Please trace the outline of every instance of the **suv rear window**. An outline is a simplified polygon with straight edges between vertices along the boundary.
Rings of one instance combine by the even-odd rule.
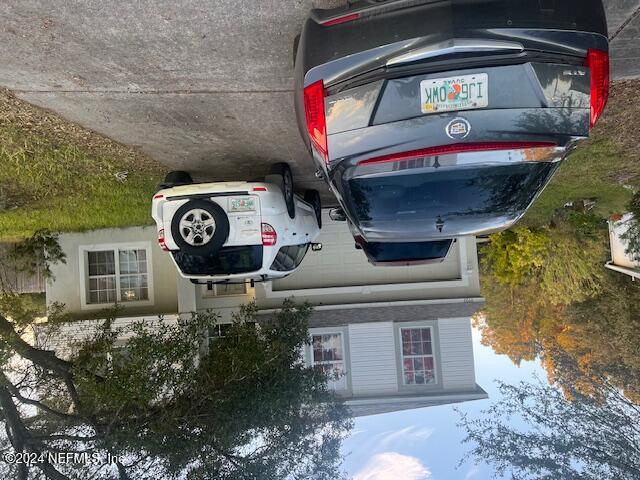
[[[435,260],[445,258],[453,241],[452,239],[427,242],[395,243],[383,243],[369,242],[360,244],[370,259],[376,262],[422,261]]]
[[[300,245],[288,246],[283,247],[279,250],[271,267],[271,270],[280,271],[290,271],[296,268],[303,260],[309,247],[309,244],[304,244]]]
[[[262,245],[254,245],[250,246],[235,246],[222,248],[217,252],[207,255],[195,255],[180,251],[171,252],[178,266],[183,273],[190,275],[215,275],[236,274],[257,271],[262,268],[263,254],[263,249]]]

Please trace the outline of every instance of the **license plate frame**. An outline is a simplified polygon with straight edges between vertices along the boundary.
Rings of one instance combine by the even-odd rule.
[[[432,114],[456,111],[482,109],[489,107],[489,77],[487,73],[478,73],[474,74],[428,79],[420,81],[420,92],[421,110],[423,114]]]
[[[229,197],[229,212],[237,213],[238,212],[249,212],[256,211],[256,201],[255,197],[251,196],[240,196],[236,197]]]

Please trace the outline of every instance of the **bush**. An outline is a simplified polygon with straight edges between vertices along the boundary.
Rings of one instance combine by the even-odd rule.
[[[638,192],[633,197],[628,207],[633,216],[627,223],[628,230],[620,237],[627,243],[626,252],[634,261],[640,263],[640,192]]]

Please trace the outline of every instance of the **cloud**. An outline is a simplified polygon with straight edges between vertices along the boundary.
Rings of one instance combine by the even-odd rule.
[[[415,426],[410,426],[397,431],[390,431],[384,432],[376,436],[379,438],[377,445],[378,449],[384,450],[394,446],[394,443],[400,440],[411,443],[427,440],[434,432],[434,429],[430,428],[419,428]]]
[[[431,478],[431,472],[418,458],[404,455],[394,452],[385,452],[374,456],[353,478],[353,480],[426,480]]]
[[[480,472],[479,468],[475,467],[473,467],[466,473],[465,478],[465,480],[471,480],[476,477],[479,472]]]

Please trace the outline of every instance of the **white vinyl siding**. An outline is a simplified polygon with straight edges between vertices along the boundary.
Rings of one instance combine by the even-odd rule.
[[[349,325],[349,340],[351,364],[351,372],[352,390],[354,395],[394,393],[398,391],[398,383],[396,363],[396,349],[392,322],[369,323],[353,324]]]
[[[475,385],[474,362],[472,344],[472,337],[471,322],[470,318],[448,318],[446,319],[440,319],[438,323],[439,335],[439,342],[441,354],[441,362],[442,382],[444,389],[456,389],[473,388]]]

